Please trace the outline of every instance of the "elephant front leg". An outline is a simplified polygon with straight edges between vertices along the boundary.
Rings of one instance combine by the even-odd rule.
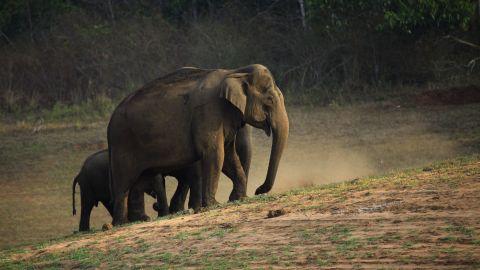
[[[220,174],[224,159],[224,152],[223,143],[218,145],[218,146],[215,150],[205,154],[201,162],[202,176],[202,206],[207,207],[212,206],[218,204],[215,198],[216,191],[217,191]]]
[[[225,160],[222,171],[223,171],[225,175],[231,179],[233,183],[233,188],[231,193],[229,197],[229,201],[233,201],[238,200],[242,198],[247,197],[246,193],[247,187],[247,178],[238,155],[235,149],[235,143],[231,143],[225,150]]]
[[[168,203],[167,200],[165,186],[165,180],[162,174],[159,174],[155,176],[153,183],[153,187],[156,194],[157,200],[157,207],[158,215],[159,217],[168,215],[169,213]]]

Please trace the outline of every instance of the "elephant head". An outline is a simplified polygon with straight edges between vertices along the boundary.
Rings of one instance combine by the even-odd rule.
[[[281,156],[287,142],[289,131],[289,122],[284,102],[284,97],[280,90],[277,86],[269,70],[265,67],[261,65],[255,64],[235,70],[225,76],[220,89],[220,97],[225,98],[240,111],[244,121],[253,126],[264,130],[268,137],[273,132],[272,146],[267,175],[264,183],[256,190],[255,194],[260,194],[269,192],[273,186]]]

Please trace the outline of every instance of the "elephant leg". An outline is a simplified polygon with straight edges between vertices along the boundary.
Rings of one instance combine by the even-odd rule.
[[[195,213],[199,212],[202,206],[202,186],[203,180],[202,182],[201,164],[200,162],[196,162],[195,164],[190,167],[189,172],[190,172],[188,181],[187,181],[189,185],[188,185],[190,189],[190,193],[188,205],[188,208],[193,209]]]
[[[90,222],[89,224],[90,219],[90,215],[94,205],[95,205],[95,201],[91,192],[87,192],[86,190],[81,190],[81,214],[79,227],[79,231],[86,231],[90,230]]]
[[[128,218],[127,213],[128,213],[127,204],[129,194],[129,190],[130,184],[133,179],[137,179],[137,175],[132,172],[134,172],[132,168],[128,168],[128,166],[124,166],[124,164],[116,163],[113,167],[118,169],[112,171],[112,177],[114,182],[112,183],[113,205],[113,219],[112,224],[113,226],[124,224],[128,222]]]
[[[188,177],[187,168],[186,171],[181,173],[176,176],[178,183],[176,190],[170,202],[170,206],[169,209],[170,213],[175,213],[184,210],[184,206],[189,187],[188,184],[189,179]]]
[[[184,169],[179,173],[175,175],[178,181],[178,185],[176,191],[171,200],[170,205],[170,212],[173,213],[184,210],[185,203],[187,194],[189,189],[192,184],[198,184],[200,180],[201,175],[199,169],[199,163],[196,163]],[[188,208],[199,209],[201,205],[201,193],[199,193],[200,189],[198,188],[194,190],[190,189],[190,197],[189,201]]]
[[[223,165],[224,159],[224,154],[223,139],[222,143],[217,145],[216,149],[214,149],[205,155],[201,162],[202,178],[202,206],[207,207],[218,204],[215,198],[216,191],[217,191],[220,174]]]
[[[153,179],[142,175],[139,179],[130,189],[128,197],[128,219],[130,222],[141,221],[149,221],[150,217],[145,213],[145,205],[144,192],[147,188],[146,186],[150,184],[149,181],[153,181]]]
[[[235,150],[235,143],[231,143],[225,150],[225,160],[222,171],[233,181],[233,189],[229,197],[229,201],[234,201],[246,197],[246,186],[247,180],[246,175],[236,151]]]
[[[157,200],[157,207],[158,215],[159,217],[168,215],[169,214],[168,203],[166,195],[165,184],[165,180],[162,174],[159,174],[154,177],[153,184],[153,188],[156,194]]]
[[[107,210],[109,212],[110,216],[113,216],[113,208],[110,202],[108,201],[101,201],[101,202]]]
[[[238,154],[239,158],[247,179],[247,185],[248,183],[248,178],[249,172],[252,156],[251,131],[251,126],[246,125],[240,129],[237,133],[235,141],[235,145],[236,153]]]

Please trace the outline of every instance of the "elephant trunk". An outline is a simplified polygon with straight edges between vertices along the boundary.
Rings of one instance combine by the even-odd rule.
[[[281,109],[278,113],[273,114],[270,119],[270,123],[273,135],[271,152],[267,174],[265,182],[258,188],[255,193],[256,195],[266,193],[270,191],[273,186],[278,168],[280,160],[288,138],[289,130],[289,123],[287,114],[284,105],[283,105]]]

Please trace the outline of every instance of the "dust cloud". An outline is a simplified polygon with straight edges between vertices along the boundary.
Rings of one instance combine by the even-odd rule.
[[[273,191],[279,192],[298,187],[336,182],[385,173],[396,169],[423,166],[433,161],[454,157],[463,152],[461,145],[451,137],[451,129],[456,120],[436,111],[390,106],[371,105],[345,108],[289,108],[290,127],[290,135],[287,147],[282,158]],[[265,179],[270,151],[271,140],[260,130],[253,130],[253,155],[248,186],[248,196],[253,195],[254,191]],[[232,188],[231,181],[222,175],[217,195],[217,200],[226,201]]]

